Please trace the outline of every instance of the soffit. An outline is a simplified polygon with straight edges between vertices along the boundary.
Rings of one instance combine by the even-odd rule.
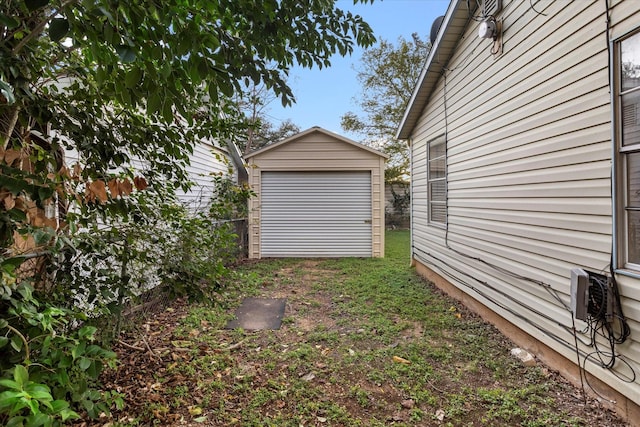
[[[476,2],[470,2],[466,0],[452,0],[449,6],[425,64],[396,134],[397,139],[409,139],[417,122],[429,100],[436,85],[453,54],[466,29],[471,16],[475,12]]]

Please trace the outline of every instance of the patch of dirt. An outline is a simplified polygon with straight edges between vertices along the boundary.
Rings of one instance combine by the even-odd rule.
[[[297,406],[295,391],[285,384],[289,378],[307,380],[321,390],[318,400],[336,403],[355,419],[366,420],[373,414],[388,425],[435,426],[446,424],[437,413],[418,419],[412,419],[417,403],[407,397],[407,391],[398,389],[391,381],[380,382],[362,375],[357,366],[336,371],[332,370],[331,361],[340,361],[351,354],[383,344],[367,338],[372,331],[359,330],[356,323],[351,323],[336,311],[339,300],[350,298],[345,295],[336,296],[322,287],[323,280],[335,273],[318,267],[318,261],[309,260],[301,263],[295,268],[282,268],[263,288],[262,297],[287,298],[286,317],[280,330],[247,332],[242,336],[236,332],[218,329],[205,319],[187,331],[179,323],[187,318],[190,306],[181,300],[175,301],[171,306],[143,321],[133,330],[122,337],[115,347],[121,363],[117,371],[106,372],[103,376],[104,388],[116,390],[125,396],[126,408],[100,420],[82,420],[77,426],[108,425],[164,425],[168,426],[241,425],[240,416],[233,416],[252,404],[266,417],[277,413],[293,422],[303,409]],[[591,398],[586,406],[579,391],[565,381],[556,373],[542,368],[550,383],[549,398],[555,400],[554,407],[585,420],[587,426],[626,426],[610,411]],[[416,340],[429,340],[435,351],[454,346],[454,337],[427,337],[423,326],[418,322],[409,322],[390,347]],[[458,362],[454,367],[470,387],[490,387],[495,384],[494,372],[469,362]],[[461,384],[458,380],[444,378],[430,383],[430,392],[436,395],[449,393]],[[483,414],[475,412],[471,402],[460,402],[461,410],[468,411],[464,425],[492,425],[478,422]],[[253,394],[243,392],[243,386],[277,393],[261,406]],[[319,411],[308,425],[346,425],[339,422],[329,422],[326,414]],[[183,367],[197,360],[216,365],[209,370],[201,364],[199,370],[188,372]],[[339,344],[330,340],[342,340],[349,334],[356,334],[357,340],[347,344],[346,350],[338,350]],[[319,330],[327,335],[326,340],[308,342],[308,333]],[[462,318],[479,320],[472,313],[452,301]],[[267,351],[280,355],[293,355],[289,358],[257,357]],[[433,360],[433,370],[446,366],[450,362]],[[225,418],[212,415],[219,406],[224,406]],[[321,358],[307,358],[305,350],[321,354]],[[505,349],[510,345],[503,337]]]

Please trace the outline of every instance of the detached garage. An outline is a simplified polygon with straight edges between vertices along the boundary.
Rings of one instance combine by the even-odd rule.
[[[249,183],[256,195],[250,202],[249,225],[249,258],[278,257],[384,257],[384,166],[387,156],[380,152],[318,127],[314,127],[289,138],[244,156],[249,164]]]

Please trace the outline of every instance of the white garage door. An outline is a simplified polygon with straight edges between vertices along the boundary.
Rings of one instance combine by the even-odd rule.
[[[261,180],[261,257],[370,257],[372,253],[371,198],[371,173],[367,172],[262,172]]]

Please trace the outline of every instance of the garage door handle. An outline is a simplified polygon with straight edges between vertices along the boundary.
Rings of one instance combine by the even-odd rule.
[[[368,219],[364,220],[364,223],[367,224],[371,224],[372,222],[372,220],[371,219]]]

